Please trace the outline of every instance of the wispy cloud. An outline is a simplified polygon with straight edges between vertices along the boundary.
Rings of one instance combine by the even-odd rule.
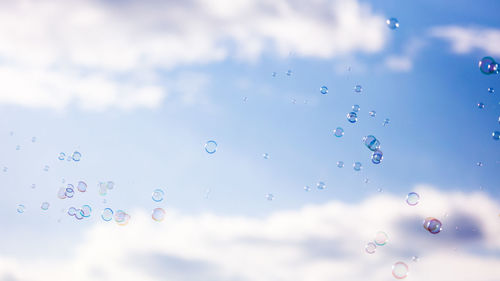
[[[413,68],[413,62],[417,56],[420,51],[427,45],[426,40],[421,38],[412,38],[406,43],[402,54],[398,55],[391,55],[387,57],[385,61],[385,65],[390,69],[394,71],[403,72],[410,72]]]
[[[3,1],[0,5],[0,80],[2,87],[0,94],[0,103],[61,109],[73,103],[84,109],[101,110],[114,107],[124,109],[139,107],[153,108],[160,105],[171,88],[161,82],[165,73],[180,66],[192,66],[231,59],[248,61],[257,60],[265,53],[285,57],[291,52],[302,57],[330,58],[356,52],[373,53],[382,49],[387,32],[382,17],[374,13],[368,5],[360,3],[356,0],[319,0],[307,2],[292,0],[267,1],[263,0],[214,1],[202,0],[174,1],[92,1],[59,0],[43,1],[26,0],[22,1]]]
[[[500,41],[500,29],[477,27],[446,26],[445,26],[439,26],[441,27],[436,27],[431,30],[431,34],[432,36],[446,40],[450,42],[453,52],[460,54],[469,53],[473,51],[478,51],[485,55],[491,55],[496,56],[500,55],[500,48],[498,48]]]
[[[481,193],[441,192],[429,187],[418,187],[422,202],[413,207],[406,205],[403,198],[383,194],[356,204],[347,204],[334,201],[324,205],[311,205],[295,211],[280,211],[261,219],[240,216],[196,215],[184,215],[172,210],[167,210],[168,215],[162,223],[153,222],[148,214],[140,210],[134,211],[129,225],[121,227],[111,223],[99,222],[88,229],[84,239],[75,244],[74,256],[58,260],[46,259],[36,261],[18,260],[4,255],[0,257],[0,276],[8,276],[14,280],[165,280],[336,280],[366,280],[367,276],[372,280],[391,280],[391,265],[397,261],[404,261],[409,265],[411,280],[427,280],[486,281],[493,280],[500,265],[500,225],[490,222],[498,219],[499,204]],[[365,243],[373,240],[375,233],[381,229],[389,235],[389,243],[376,249],[376,254],[370,255],[364,252]],[[428,216],[435,216],[443,222],[443,231],[434,236],[422,228],[422,219]],[[421,259],[417,262],[412,261],[412,256],[417,256]]]

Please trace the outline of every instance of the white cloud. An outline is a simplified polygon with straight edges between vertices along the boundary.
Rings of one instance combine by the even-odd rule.
[[[498,215],[500,205],[481,193],[466,194],[458,192],[441,192],[429,187],[418,187],[422,202],[413,207],[406,205],[403,198],[387,195],[380,195],[355,204],[347,204],[335,201],[324,205],[311,205],[298,210],[277,212],[261,219],[240,216],[194,215],[187,216],[168,209],[166,220],[160,223],[152,221],[149,215],[140,210],[134,211],[129,225],[121,227],[111,223],[100,222],[89,228],[84,239],[75,244],[74,255],[56,260],[48,258],[34,261],[29,259],[17,260],[6,255],[0,256],[0,276],[7,276],[15,280],[173,280],[177,281],[192,280],[317,280],[392,280],[391,267],[394,262],[401,260],[409,264],[410,274],[407,280],[495,281],[500,263],[500,227]],[[381,229],[390,236],[387,245],[378,247],[376,254],[370,255],[364,252],[364,246]],[[421,225],[423,217],[434,216],[443,222],[443,231],[435,236],[426,232]],[[410,261],[413,254],[421,257],[419,262]]]
[[[394,71],[401,72],[410,72],[413,68],[413,62],[422,48],[424,48],[427,44],[425,40],[421,38],[412,38],[406,43],[402,54],[398,55],[391,55],[387,57],[385,61],[385,65],[390,69]]]
[[[500,29],[477,27],[444,26],[436,27],[431,30],[431,35],[448,41],[451,43],[452,50],[456,53],[461,54],[469,53],[476,50],[480,51],[485,55],[497,56],[500,55],[500,48],[497,47],[500,45]]]
[[[1,1],[0,8],[0,67],[2,87],[0,94],[0,103],[60,109],[74,103],[85,109],[101,110],[112,107],[125,109],[137,107],[155,107],[161,104],[170,88],[162,83],[162,77],[156,77],[159,70],[172,70],[178,67],[211,63],[233,58],[249,61],[255,60],[265,53],[285,57],[290,51],[301,57],[330,58],[357,52],[372,53],[382,49],[387,33],[383,18],[372,11],[368,5],[360,3],[356,0],[318,0],[305,2],[293,0],[235,0],[217,1],[199,0],[177,1],[92,1],[61,0],[41,1],[29,0],[15,1]],[[144,74],[152,79],[143,79]]]

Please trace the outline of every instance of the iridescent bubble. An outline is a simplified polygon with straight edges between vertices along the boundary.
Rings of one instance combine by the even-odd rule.
[[[112,181],[108,181],[106,185],[106,187],[108,190],[112,190],[114,187],[115,183]]]
[[[74,189],[73,185],[69,184],[68,184],[66,189],[65,194],[67,198],[72,198],[74,195]]]
[[[217,148],[217,144],[214,140],[210,140],[208,141],[207,141],[204,147],[205,147],[205,151],[210,154],[212,154],[216,152]]]
[[[91,208],[89,205],[83,205],[80,210],[81,213],[83,217],[89,217],[91,214],[92,209]]]
[[[498,64],[493,58],[489,57],[483,57],[479,62],[479,68],[482,73],[487,75],[494,74],[498,73]]]
[[[360,107],[360,106],[356,104],[352,106],[352,111],[357,113],[358,111],[359,113]]]
[[[74,151],[72,156],[72,160],[77,162],[80,161],[81,157],[81,153],[77,151]]]
[[[326,184],[324,182],[320,181],[319,181],[316,186],[318,190],[322,190],[326,189]]]
[[[365,178],[364,181],[365,184],[368,184],[369,183],[369,179],[367,178]]]
[[[492,94],[495,92],[494,88],[490,87],[489,89],[488,87],[488,92]]]
[[[268,201],[270,201],[274,200],[275,196],[273,194],[269,193],[267,194],[265,195],[267,196],[265,196]]]
[[[478,108],[480,109],[484,109],[485,105],[483,102],[479,102],[477,105]]]
[[[152,200],[156,202],[159,202],[163,200],[164,198],[164,196],[165,192],[161,189],[155,189],[152,194]]]
[[[87,184],[83,181],[79,181],[77,185],[77,187],[78,191],[83,192],[85,192],[87,189]]]
[[[67,212],[69,214],[67,215],[74,216],[75,216],[76,212],[77,214],[77,209],[73,207],[70,207]]]
[[[58,192],[57,196],[59,197],[57,198],[64,199],[67,197],[66,194],[66,189],[65,187],[61,187]]]
[[[344,162],[342,161],[338,161],[337,164],[338,169],[339,168],[343,168],[344,166]]]
[[[370,242],[366,244],[365,248],[365,252],[369,254],[374,254],[376,251],[376,247],[377,247],[374,243]]]
[[[498,141],[500,138],[500,131],[495,131],[492,133],[492,137],[493,139]]]
[[[130,219],[130,215],[129,215],[125,212],[121,210],[117,210],[114,216],[115,221],[118,225],[123,226],[127,225]]]
[[[304,190],[307,192],[311,191],[311,187],[306,185],[305,187],[304,185]]]
[[[395,30],[395,29],[399,28],[399,21],[395,18],[390,18],[386,20],[386,23],[389,29]]]
[[[376,117],[376,111],[373,110],[369,112],[369,115],[372,117]]]
[[[113,219],[113,214],[114,214],[113,210],[109,208],[105,208],[102,212],[101,214],[101,218],[105,221],[109,221]]]
[[[371,157],[371,160],[373,164],[380,164],[383,159],[383,152],[381,150],[377,150],[375,151],[374,151]]]
[[[333,131],[335,136],[338,137],[342,137],[344,135],[344,131],[343,128],[339,127],[335,128],[337,129],[333,129],[335,130]]]
[[[43,202],[41,205],[41,209],[44,210],[48,210],[48,209],[50,205],[48,202]]]
[[[33,189],[37,188],[36,187],[36,184],[32,184],[31,187]]]
[[[152,219],[158,222],[160,222],[164,220],[165,214],[165,210],[161,208],[155,208],[152,212]]]
[[[407,277],[408,275],[408,265],[405,263],[401,261],[397,262],[392,266],[392,274],[395,278],[399,279],[403,279]]]
[[[424,221],[423,226],[424,228],[430,232],[430,233],[435,234],[439,233],[442,229],[442,224],[438,219],[431,217],[427,217]]]
[[[326,86],[322,86],[321,88],[320,86],[320,93],[323,94],[327,94],[328,92],[328,88]]]
[[[20,204],[17,206],[17,212],[20,213],[24,213],[24,212],[26,208],[24,205]]]
[[[390,122],[390,120],[391,119],[388,118],[384,119],[384,120],[382,124],[383,126],[387,126]]]
[[[372,135],[368,135],[363,138],[363,142],[368,149],[372,151],[377,151],[380,147],[380,142],[377,138]]]
[[[81,210],[82,209],[77,209],[75,215],[74,215],[76,219],[80,220],[84,218],[83,214]]]
[[[482,167],[483,165],[483,163],[482,162],[478,162],[475,164],[479,167]]]
[[[363,91],[363,87],[360,85],[356,85],[354,88],[354,92],[359,93],[361,93]]]
[[[378,231],[375,236],[374,241],[377,246],[382,246],[386,244],[388,240],[388,236],[385,232],[381,231]]]
[[[264,159],[269,159],[270,157],[268,153],[263,153],[262,156]]]
[[[420,197],[418,193],[414,192],[411,192],[407,194],[406,201],[408,205],[413,206],[417,205],[419,202]]]
[[[347,120],[351,123],[355,123],[357,120],[357,114],[355,112],[351,112],[347,114]]]
[[[356,171],[360,171],[362,168],[362,163],[358,162],[355,162],[353,165],[353,169]]]
[[[377,192],[382,193],[383,191],[383,189],[381,188],[377,188]]]

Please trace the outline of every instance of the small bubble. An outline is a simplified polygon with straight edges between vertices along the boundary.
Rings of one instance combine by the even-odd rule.
[[[8,167],[3,167],[3,172],[7,172],[8,171]]]
[[[427,217],[424,221],[423,226],[424,228],[430,232],[430,233],[435,234],[439,233],[442,229],[442,224],[439,220],[432,217]]]
[[[395,30],[395,29],[399,28],[399,21],[395,18],[391,18],[386,20],[386,23],[389,29]]]
[[[342,161],[338,161],[336,164],[338,168],[343,168],[344,166],[344,162]]]
[[[270,157],[268,153],[263,153],[262,156],[264,159],[269,159]]]
[[[418,193],[414,192],[411,192],[407,194],[406,201],[408,205],[413,206],[417,205],[419,202],[420,197]]]
[[[296,104],[296,100],[297,99],[293,98],[291,99],[293,104]]]
[[[41,205],[41,209],[44,210],[48,210],[48,209],[50,205],[48,202],[43,202]]]
[[[322,86],[321,88],[320,86],[320,93],[323,94],[327,94],[328,92],[328,88],[326,86]]]
[[[215,142],[216,141],[211,140],[207,141],[204,147],[205,147],[205,151],[210,154],[212,154],[216,152],[217,148],[217,143]]]
[[[77,212],[77,209],[73,207],[70,207],[67,212],[69,216],[70,215],[71,216],[75,216]]]
[[[246,96],[243,98],[243,102],[246,102],[247,101],[247,97]]]
[[[380,142],[376,137],[372,135],[368,135],[368,136],[363,137],[363,142],[368,149],[375,152],[376,151],[380,148]]]
[[[483,163],[482,162],[478,162],[475,164],[479,167],[482,167],[483,165]]]
[[[66,190],[65,189],[65,194],[67,198],[72,198],[74,195],[74,188],[72,184],[68,184]]]
[[[378,231],[375,236],[374,241],[377,246],[382,246],[386,244],[388,240],[388,236],[385,232],[381,231]]]
[[[108,190],[112,190],[114,188],[115,184],[113,181],[109,181],[106,183],[106,187]]]
[[[360,162],[354,162],[353,167],[354,170],[356,171],[360,171],[362,168],[362,163]]]
[[[479,62],[479,68],[482,73],[487,75],[494,74],[498,73],[498,64],[493,58],[489,57],[483,57]]]
[[[275,72],[273,72],[271,73],[272,77],[276,77],[277,73]]]
[[[360,106],[356,104],[352,106],[352,111],[357,113],[358,111],[359,113],[360,107]]]
[[[492,137],[493,139],[498,141],[500,138],[500,131],[495,131],[492,133]]]
[[[383,159],[383,152],[381,150],[377,150],[375,151],[374,151],[371,157],[371,160],[373,164],[380,164]]]
[[[59,156],[58,157],[59,160],[64,160],[66,156],[64,152],[60,152]]]
[[[320,181],[319,181],[316,186],[318,190],[322,190],[326,189],[326,184],[324,182]]]
[[[106,221],[111,221],[113,217],[114,212],[113,211],[113,210],[109,208],[105,208],[102,212],[101,214],[101,218],[105,221],[108,222]]]
[[[492,94],[495,92],[494,88],[490,88],[492,87],[488,88],[488,92]]]
[[[83,217],[90,217],[92,209],[91,208],[89,205],[83,205],[80,210],[80,214],[81,213]]]
[[[369,115],[372,117],[376,117],[376,111],[373,110],[369,112]]]
[[[107,189],[108,191],[106,183],[102,182],[99,182],[98,187],[98,191],[101,196],[105,196],[107,193]]]
[[[485,108],[485,104],[483,102],[479,102],[477,105],[478,108],[480,109],[484,109]]]
[[[347,114],[347,119],[350,123],[354,123],[357,122],[357,114],[355,112],[351,112]]]
[[[365,248],[365,252],[369,254],[374,254],[376,251],[376,247],[377,247],[374,243],[370,242],[366,244]]]
[[[76,219],[80,220],[84,218],[83,214],[81,210],[82,209],[77,209],[75,215],[74,215]]]
[[[36,138],[34,135],[31,140],[33,143],[36,142]]]
[[[20,145],[17,145],[16,148],[16,150],[20,150],[21,146],[20,148]]]
[[[338,137],[342,137],[344,135],[344,131],[343,128],[339,127],[335,128],[337,129],[333,129],[335,130],[333,131],[335,136]]]
[[[31,187],[33,189],[37,188],[36,187],[36,184],[32,184]]]
[[[58,192],[57,196],[59,197],[57,198],[64,199],[67,197],[66,194],[66,188],[62,187],[61,187]]]
[[[160,222],[164,220],[165,214],[165,210],[161,208],[155,208],[152,212],[152,219],[155,221]]]
[[[361,93],[363,91],[363,87],[360,85],[356,85],[354,88],[354,92],[359,93]]]
[[[114,214],[114,219],[117,224],[121,226],[123,226],[127,225],[130,219],[130,215],[129,215],[125,212],[121,210],[117,210]]]
[[[293,70],[288,70],[286,73],[287,76],[291,76],[293,72],[291,71]]]
[[[72,157],[71,157],[73,161],[77,162],[80,161],[81,157],[81,153],[77,151],[74,151]]]
[[[275,197],[273,194],[269,193],[265,195],[266,199],[269,201],[273,201]]]
[[[152,200],[156,202],[161,202],[164,198],[164,196],[165,192],[161,189],[155,189],[152,194]]]
[[[382,188],[378,188],[377,191],[377,192],[382,193],[383,191],[383,189]]]
[[[401,261],[397,262],[392,266],[392,275],[397,279],[403,279],[407,277],[408,275],[408,270],[409,272],[408,266],[407,264]]]
[[[307,192],[311,191],[311,187],[306,185],[305,187],[304,185],[304,190]]]
[[[369,183],[369,179],[367,178],[365,178],[364,181],[365,184],[368,184]]]
[[[17,206],[17,212],[20,213],[24,213],[24,212],[26,208],[24,205],[20,204]]]
[[[44,171],[48,172],[50,167],[47,165],[44,166]]]
[[[388,125],[390,123],[390,119],[388,118],[384,119],[384,120],[382,124],[384,127]]]
[[[78,191],[82,192],[86,192],[87,188],[87,184],[83,181],[79,181],[77,185],[77,187]]]
[[[412,259],[413,262],[418,262],[419,261],[419,257],[417,256],[413,256]]]

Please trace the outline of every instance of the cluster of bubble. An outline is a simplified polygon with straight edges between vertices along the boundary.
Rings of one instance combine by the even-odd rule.
[[[90,217],[92,210],[92,208],[88,205],[84,205],[80,208],[78,209],[74,207],[70,207],[67,212],[69,216],[74,216],[77,220],[81,220],[84,218]]]
[[[71,198],[74,196],[75,192],[75,188],[73,184],[67,184],[67,186],[65,187],[61,187],[58,192],[58,198],[62,199]],[[79,192],[86,192],[87,188],[87,184],[83,181],[79,181],[76,188]]]
[[[152,214],[152,219],[155,221],[159,222],[163,221],[165,214],[165,210],[162,208],[158,207],[158,208],[153,209]],[[152,200],[155,202],[160,202],[164,200],[165,193],[163,189],[155,189],[152,194]]]
[[[380,142],[376,137],[372,135],[368,135],[363,138],[363,141],[365,145],[369,150],[373,152],[371,158],[372,163],[376,164],[380,164],[383,159],[383,153],[380,149]]]
[[[423,223],[423,227],[432,234],[437,234],[441,232],[442,228],[442,222],[437,219],[433,217],[427,217],[424,221]]]
[[[114,183],[113,181],[108,181],[106,182],[99,182],[98,187],[98,191],[101,196],[103,196],[107,195],[108,190],[112,190],[113,189],[115,184]]]
[[[377,246],[383,246],[387,244],[388,240],[388,236],[385,232],[381,231],[378,231],[375,235],[373,242],[368,242],[365,247],[365,252],[369,254],[374,254],[376,251]]]
[[[70,155],[66,155],[66,153],[62,152],[59,153],[58,159],[62,161],[66,159],[68,161],[72,161],[79,162],[81,159],[81,153],[77,151],[75,151]]]

